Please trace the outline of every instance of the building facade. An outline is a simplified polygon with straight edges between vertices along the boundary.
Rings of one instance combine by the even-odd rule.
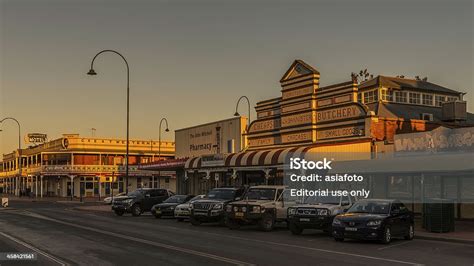
[[[227,170],[213,168],[213,173],[204,171],[199,174],[194,175],[192,174],[188,175],[185,169],[191,165],[202,166],[218,165],[223,160],[225,155],[245,150],[247,147],[246,137],[247,119],[244,115],[231,118],[176,130],[175,132],[176,150],[175,159],[139,165],[140,169],[155,171],[170,171],[174,172],[177,178],[177,192],[185,194],[202,194],[215,187],[231,185],[228,178],[219,177],[227,174]],[[201,160],[188,160],[191,158],[198,158]]]
[[[3,155],[3,161],[1,162],[0,187],[3,193],[22,195],[69,197],[102,197],[124,192],[126,187],[125,149],[127,140],[104,138],[89,138],[81,137],[77,134],[64,134],[63,137],[34,146]],[[160,143],[155,140],[129,140],[129,168],[128,189],[133,190],[143,187],[158,187],[167,188],[176,191],[176,178],[173,172],[151,172],[138,169],[139,164],[168,159],[174,157],[175,146],[174,142],[164,141]]]
[[[361,81],[353,74],[347,81],[326,86],[320,86],[320,71],[300,60],[295,60],[280,80],[281,88],[279,97],[261,101],[256,104],[257,119],[251,122],[249,129],[245,135],[248,145],[245,150],[211,156],[200,155],[189,158],[185,164],[186,180],[192,177],[203,182],[216,182],[227,185],[283,184],[285,160],[291,155],[301,157],[329,157],[341,162],[371,161],[386,154],[393,154],[395,150],[394,140],[396,135],[431,131],[442,126],[457,127],[466,127],[474,124],[474,116],[467,112],[463,97],[464,93],[437,85],[424,80],[381,76]],[[198,189],[190,193],[202,193]]]

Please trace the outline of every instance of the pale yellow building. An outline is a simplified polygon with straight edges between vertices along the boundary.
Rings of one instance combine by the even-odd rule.
[[[19,195],[27,195],[40,197],[47,196],[72,197],[103,197],[125,191],[126,180],[125,175],[126,171],[125,162],[126,140],[106,138],[92,138],[82,137],[77,134],[64,134],[63,137],[34,146],[3,155],[3,159],[1,163],[0,182],[0,190],[4,193]],[[173,158],[175,153],[175,143],[168,141],[159,142],[155,140],[129,140],[129,174],[128,191],[143,187],[166,188],[176,192],[176,177],[174,172],[159,171],[145,171],[138,169],[138,164],[146,163]]]

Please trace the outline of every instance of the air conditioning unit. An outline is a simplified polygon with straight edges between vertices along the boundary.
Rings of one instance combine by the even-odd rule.
[[[466,121],[467,119],[467,111],[466,102],[464,101],[454,101],[450,102],[446,102],[442,103],[441,110],[442,108],[442,120],[445,121]]]

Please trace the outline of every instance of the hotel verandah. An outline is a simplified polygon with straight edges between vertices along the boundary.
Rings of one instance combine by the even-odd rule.
[[[35,196],[40,197],[47,196],[70,197],[92,197],[107,196],[125,191],[125,151],[126,141],[120,139],[98,138],[89,138],[81,137],[77,134],[64,134],[63,137],[21,150],[21,161],[22,169],[20,178],[18,178],[20,160],[18,150],[8,154],[4,154],[0,175],[0,191],[10,194]],[[160,148],[157,140],[130,140],[129,163],[129,190],[144,187],[159,187],[175,190],[175,177],[173,172],[156,172],[139,170],[137,165],[141,163],[147,163],[174,157],[174,142],[162,141]]]

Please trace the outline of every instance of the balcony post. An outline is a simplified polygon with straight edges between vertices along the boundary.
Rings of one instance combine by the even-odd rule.
[[[40,178],[40,197],[43,198],[43,175],[41,175]]]

